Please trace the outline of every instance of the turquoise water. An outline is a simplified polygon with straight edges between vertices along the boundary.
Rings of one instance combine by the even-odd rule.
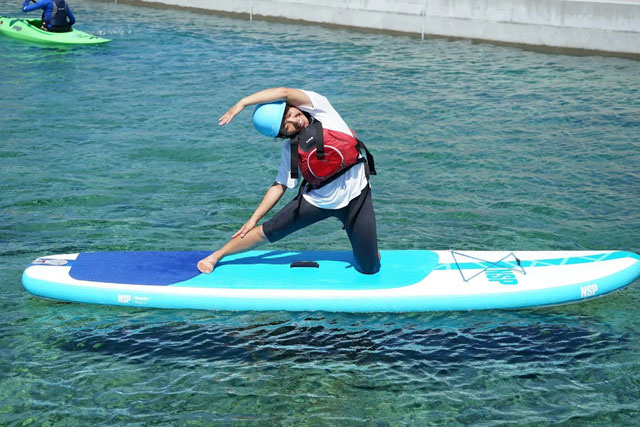
[[[228,127],[218,128],[217,120],[238,98],[268,86],[304,87],[325,94],[374,152],[380,174],[372,183],[382,249],[552,250],[616,249],[640,252],[639,202],[640,176],[640,84],[637,61],[593,56],[560,56],[462,41],[424,40],[289,24],[241,20],[185,12],[85,1],[73,3],[79,29],[114,39],[109,45],[92,48],[47,48],[0,37],[0,401],[1,425],[412,425],[501,424],[634,425],[640,415],[640,287],[636,283],[622,292],[588,303],[537,310],[407,314],[255,313],[143,310],[50,302],[31,297],[21,288],[20,273],[33,258],[44,254],[110,250],[208,250],[223,244],[250,215],[275,176],[280,150],[251,129],[249,110],[242,113]],[[274,249],[349,249],[349,243],[337,223],[326,222],[281,241]],[[18,14],[17,3],[0,0],[0,14]]]

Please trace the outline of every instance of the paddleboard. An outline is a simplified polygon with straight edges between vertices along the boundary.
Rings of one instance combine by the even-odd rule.
[[[224,258],[211,274],[200,274],[195,265],[210,252],[100,252],[44,256],[33,261],[25,270],[22,278],[23,286],[29,293],[44,298],[74,302],[158,308],[223,310],[268,310],[362,312],[394,312],[505,309],[545,306],[578,302],[605,295],[629,285],[640,276],[640,258],[637,254],[623,251],[453,251],[398,250],[382,252],[382,269],[375,275],[360,274],[354,267],[351,252],[328,251],[321,252],[253,251]]]
[[[95,36],[73,28],[70,32],[60,33],[49,32],[40,29],[42,21],[38,19],[33,20],[0,16],[0,33],[12,38],[35,42],[50,44],[68,45],[89,44],[100,44],[109,42],[111,40]]]

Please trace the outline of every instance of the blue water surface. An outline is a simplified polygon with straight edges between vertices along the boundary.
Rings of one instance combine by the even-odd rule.
[[[36,257],[47,254],[115,250],[212,250],[224,243],[248,219],[277,173],[280,146],[252,130],[249,109],[220,129],[216,120],[240,98],[263,88],[284,85],[324,93],[374,153],[380,174],[371,181],[382,249],[547,250],[616,249],[640,253],[640,84],[637,61],[601,56],[566,56],[477,43],[373,34],[309,25],[269,22],[86,0],[72,3],[79,29],[114,40],[106,46],[69,48],[43,47],[0,36],[0,425],[407,425],[506,424],[633,425],[640,415],[640,289],[637,283],[621,292],[589,303],[533,310],[441,313],[368,314],[143,310],[51,302],[30,297],[21,287],[21,271]],[[350,245],[337,221],[328,221],[299,232],[270,248],[281,250],[346,250]],[[0,15],[20,15],[18,3],[0,0]]]

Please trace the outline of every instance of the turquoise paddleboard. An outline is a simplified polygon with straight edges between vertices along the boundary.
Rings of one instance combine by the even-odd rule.
[[[629,285],[640,276],[640,257],[634,253],[619,251],[504,251],[382,251],[382,268],[378,274],[363,275],[354,268],[351,252],[307,252],[253,251],[225,258],[211,274],[200,274],[196,267],[197,262],[210,252],[103,252],[45,256],[37,259],[24,270],[22,282],[26,290],[36,296],[63,301],[143,307],[221,310],[311,310],[357,312],[391,312],[496,309],[535,307],[577,302],[605,295]]]

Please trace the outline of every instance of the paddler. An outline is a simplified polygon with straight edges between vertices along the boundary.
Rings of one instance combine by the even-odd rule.
[[[71,30],[72,25],[76,22],[73,14],[68,4],[63,0],[40,0],[31,5],[30,2],[34,0],[25,0],[22,9],[23,12],[27,12],[39,9],[43,9],[42,18],[42,25],[41,29],[47,31],[60,33],[72,31]]]
[[[226,256],[247,251],[267,242],[273,243],[302,228],[330,217],[335,217],[342,222],[352,245],[355,268],[363,274],[374,274],[380,269],[380,255],[378,251],[376,224],[369,182],[369,172],[374,173],[373,159],[364,146],[325,97],[312,91],[280,87],[263,90],[241,99],[218,120],[220,126],[230,123],[235,116],[248,106],[257,104],[253,114],[253,122],[256,129],[266,137],[287,139],[282,145],[280,166],[275,181],[267,191],[262,201],[249,219],[223,247],[198,262],[197,267],[202,273],[210,273],[218,262]],[[270,219],[259,226],[258,221],[273,208],[288,188],[295,188],[299,182],[299,173],[305,179],[298,195]],[[333,161],[335,155],[345,159],[332,169],[322,170],[329,163]],[[366,152],[367,162],[361,154],[363,148]],[[321,156],[315,151],[322,151],[326,154]],[[310,249],[316,250],[318,245],[312,245]],[[322,144],[313,146],[319,139]]]

